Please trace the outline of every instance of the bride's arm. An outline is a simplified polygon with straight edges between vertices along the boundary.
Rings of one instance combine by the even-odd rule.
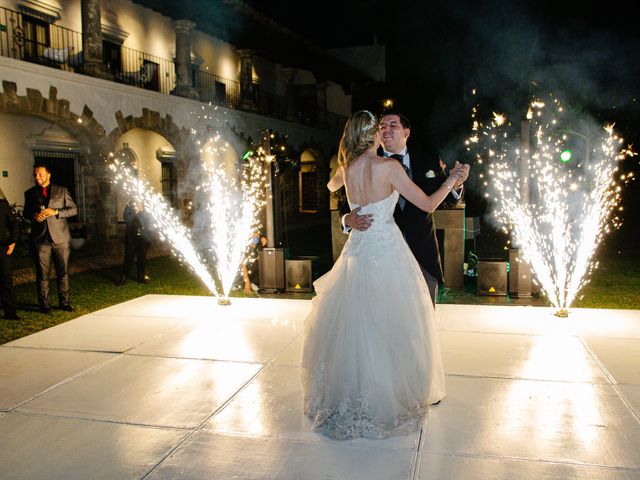
[[[327,185],[328,189],[332,192],[334,192],[341,188],[344,184],[344,177],[343,173],[344,169],[343,166],[339,166],[336,171],[335,175],[330,179]]]
[[[424,193],[408,176],[399,162],[393,161],[388,164],[390,169],[390,180],[394,187],[405,199],[425,212],[433,212],[448,195],[458,179],[466,178],[469,166],[462,166],[458,170],[453,170],[451,174],[435,192],[429,196]]]

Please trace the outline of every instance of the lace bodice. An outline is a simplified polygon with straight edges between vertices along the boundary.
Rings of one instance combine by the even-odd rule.
[[[389,221],[393,222],[393,214],[398,200],[399,194],[395,189],[390,195],[376,202],[365,205],[360,212],[362,214],[372,214],[375,220],[371,227],[376,226],[377,223],[388,223]],[[360,206],[354,203],[349,202],[350,207],[352,210]]]
[[[373,214],[373,221],[370,227],[365,232],[352,230],[350,237],[344,247],[345,255],[351,256],[356,255],[365,255],[368,257],[382,255],[387,249],[392,247],[397,244],[402,237],[401,233],[395,222],[393,215],[399,195],[395,189],[390,195],[381,200],[366,205],[360,210],[360,214]],[[352,209],[357,208],[359,205],[350,203]]]

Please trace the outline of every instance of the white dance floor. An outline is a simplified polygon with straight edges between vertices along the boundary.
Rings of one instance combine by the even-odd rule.
[[[231,306],[218,306],[215,298],[149,295],[90,314],[0,347],[0,476],[4,479],[319,479],[423,479],[559,479],[636,480],[640,478],[640,311],[574,309],[566,320],[554,316],[552,309],[536,307],[437,305],[449,395],[432,410],[420,433],[381,440],[333,441],[311,431],[309,420],[302,415],[299,365],[303,321],[311,306],[308,300],[233,298]]]

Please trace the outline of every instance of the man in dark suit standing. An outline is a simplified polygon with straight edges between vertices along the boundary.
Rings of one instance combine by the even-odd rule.
[[[118,285],[124,285],[135,259],[137,263],[137,281],[145,284],[149,282],[149,278],[146,274],[146,257],[148,248],[150,244],[150,222],[142,202],[132,199],[125,207],[123,214],[123,218],[126,224],[125,233],[125,239],[124,258],[122,270],[122,275]]]
[[[16,214],[6,199],[2,198],[0,201],[0,296],[4,310],[4,319],[19,320],[16,310],[13,284],[11,256],[14,250],[18,236],[18,226]]]
[[[59,305],[62,310],[69,311],[74,310],[69,301],[69,259],[71,247],[71,236],[67,218],[77,215],[77,208],[67,188],[50,183],[51,173],[46,165],[35,165],[33,171],[36,185],[25,192],[24,217],[31,221],[31,237],[36,273],[36,284],[38,292],[38,300],[40,311],[47,314],[52,310],[49,300],[49,271],[52,257],[56,272],[57,286]]]
[[[447,178],[437,154],[425,156],[416,151],[410,154],[407,145],[411,127],[409,120],[401,113],[389,112],[383,115],[380,124],[382,147],[378,154],[387,157],[392,157],[401,162],[410,177],[428,196],[434,193]],[[400,197],[394,213],[394,218],[420,266],[428,287],[434,306],[436,304],[438,284],[443,281],[443,275],[437,238],[432,213],[424,212]],[[343,224],[351,228],[366,230],[373,219],[361,216],[355,211],[343,216]],[[460,183],[455,185],[452,191],[443,203],[455,207],[462,199],[464,186]]]

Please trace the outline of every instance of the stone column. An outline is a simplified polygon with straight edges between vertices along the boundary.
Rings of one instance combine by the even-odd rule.
[[[281,69],[285,86],[285,102],[286,104],[285,119],[292,122],[295,122],[297,118],[294,80],[296,73],[296,69],[288,67],[284,67]]]
[[[317,117],[316,119],[318,127],[326,127],[327,123],[327,98],[326,91],[328,84],[325,80],[316,82],[317,94]]]
[[[101,4],[100,0],[81,0],[82,39],[83,43],[83,72],[88,75],[100,78],[110,79],[114,76],[106,70],[104,63],[102,49],[101,10]]]
[[[199,99],[199,94],[192,84],[191,69],[191,34],[196,25],[194,22],[182,19],[174,21],[174,25],[176,38],[176,63],[175,61],[177,81],[176,87],[173,93],[178,96],[194,99]]]
[[[238,51],[241,63],[240,80],[240,105],[241,109],[249,111],[256,111],[257,107],[254,94],[252,73],[253,67],[252,62],[253,50],[249,49],[242,49]]]

